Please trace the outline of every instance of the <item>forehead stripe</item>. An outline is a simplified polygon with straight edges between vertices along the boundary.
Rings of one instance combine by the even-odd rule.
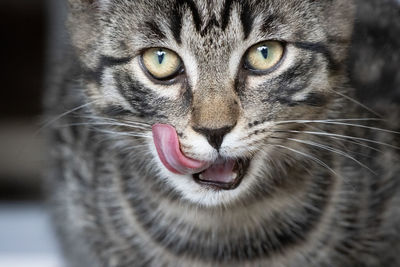
[[[227,28],[231,14],[232,5],[236,2],[237,3],[241,6],[240,20],[241,20],[242,25],[244,33],[244,39],[247,39],[252,30],[254,18],[249,4],[248,1],[238,0],[226,0],[223,9],[221,16],[222,20],[222,29],[225,30]]]
[[[182,23],[183,11],[186,5],[188,7],[191,12],[194,24],[197,32],[200,32],[202,23],[202,21],[195,3],[191,0],[177,0],[173,9],[172,8],[171,20],[171,24],[170,28],[177,43],[180,44],[181,42],[181,33]]]
[[[151,20],[144,22],[144,27],[143,31],[145,31],[148,33],[147,36],[151,36],[157,38],[161,40],[166,38],[166,37],[165,33],[161,30],[159,26],[155,21]]]
[[[243,4],[240,17],[242,23],[244,34],[244,39],[247,39],[251,32],[253,26],[254,18],[251,10],[249,5],[247,1]]]

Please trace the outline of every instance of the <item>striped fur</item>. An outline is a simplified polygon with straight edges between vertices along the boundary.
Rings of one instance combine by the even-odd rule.
[[[61,114],[48,131],[50,153],[49,158],[48,184],[55,217],[69,266],[265,266],[278,267],[371,266],[400,266],[400,192],[399,139],[397,134],[385,129],[398,127],[395,114],[392,126],[385,125],[349,97],[355,94],[349,83],[346,66],[354,16],[353,2],[346,0],[237,1],[181,0],[146,1],[110,0],[69,0],[68,29],[71,43],[64,50],[63,67],[48,95],[48,115],[55,116]],[[163,167],[154,148],[150,127],[156,123],[172,124],[178,131],[182,151],[193,159],[210,160],[222,157],[250,159],[250,166],[241,184],[234,190],[214,190],[196,183],[191,176],[172,174]],[[143,50],[152,47],[165,47],[176,52],[184,61],[185,73],[177,82],[170,84],[155,83],[141,70],[138,58]],[[285,43],[285,57],[274,71],[264,75],[250,75],[242,66],[243,57],[250,46],[265,40],[278,40]],[[215,128],[234,124],[218,151],[209,144],[206,137],[194,129],[199,126]]]

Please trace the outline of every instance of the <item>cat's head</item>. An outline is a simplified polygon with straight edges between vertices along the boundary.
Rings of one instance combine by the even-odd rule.
[[[291,122],[295,120],[309,120],[334,118],[341,113],[340,95],[345,81],[344,63],[351,33],[353,8],[349,0],[294,0],[244,1],[174,0],[146,1],[109,0],[69,0],[71,9],[68,23],[73,44],[82,64],[83,82],[86,94],[100,115],[120,122],[137,121],[149,125],[159,125],[152,129],[160,136],[158,141],[143,139],[147,142],[153,158],[151,162],[168,184],[173,186],[186,199],[208,205],[231,201],[251,192],[274,166],[279,165],[280,155],[277,150],[288,148],[303,151],[278,132],[282,130],[296,132],[299,125]],[[201,163],[197,174],[183,174],[175,169],[186,166],[185,160],[191,159]],[[151,126],[144,130],[138,126],[136,131],[151,134]],[[215,177],[232,174],[236,177]]]

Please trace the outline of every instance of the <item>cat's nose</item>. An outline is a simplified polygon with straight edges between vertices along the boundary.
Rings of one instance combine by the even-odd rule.
[[[230,132],[233,128],[235,126],[225,126],[227,127],[217,128],[219,129],[203,128],[193,127],[193,128],[196,132],[200,133],[206,137],[210,145],[216,149],[217,150],[219,150],[223,141],[225,135]]]

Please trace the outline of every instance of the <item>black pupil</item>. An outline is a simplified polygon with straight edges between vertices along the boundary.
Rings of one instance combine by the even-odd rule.
[[[163,60],[164,60],[165,56],[166,53],[164,51],[160,50],[158,51],[157,52],[158,60],[159,64],[162,64]]]
[[[269,51],[267,47],[266,46],[262,46],[258,48],[258,49],[261,53],[265,60],[266,59],[267,59],[269,55]]]

